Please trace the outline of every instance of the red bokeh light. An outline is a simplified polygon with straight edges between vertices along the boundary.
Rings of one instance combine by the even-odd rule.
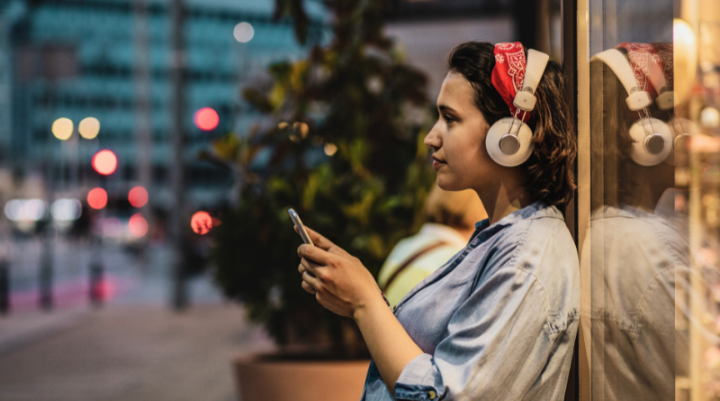
[[[101,150],[94,155],[92,161],[92,165],[95,170],[100,174],[104,175],[108,175],[112,174],[116,170],[118,162],[116,155],[112,151],[108,150]]]
[[[128,195],[128,199],[131,205],[136,208],[140,208],[144,206],[148,201],[149,197],[148,196],[148,192],[141,186],[137,186],[130,190]]]
[[[110,299],[117,293],[116,287],[114,283],[107,279],[104,279],[94,285],[91,290],[98,299],[105,301]]]
[[[212,229],[213,225],[213,219],[208,213],[203,211],[200,211],[195,213],[192,217],[191,222],[191,226],[194,232],[201,235],[205,235]]]
[[[128,225],[128,228],[131,234],[135,237],[140,238],[146,235],[148,231],[149,226],[147,220],[139,212],[130,217]]]
[[[219,116],[217,112],[213,109],[209,107],[205,107],[197,111],[194,117],[194,121],[197,127],[205,131],[210,131],[216,128],[219,124]]]
[[[107,204],[108,198],[107,194],[105,190],[101,188],[95,188],[88,192],[87,199],[88,205],[92,208],[98,210],[104,208]]]

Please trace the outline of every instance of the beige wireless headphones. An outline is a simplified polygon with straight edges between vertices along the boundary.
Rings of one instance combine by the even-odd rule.
[[[534,148],[532,137],[533,133],[529,126],[524,122],[524,118],[517,118],[521,111],[524,115],[532,111],[535,107],[537,99],[534,94],[547,65],[549,58],[547,54],[530,49],[527,56],[526,70],[521,90],[516,93],[513,104],[517,109],[513,116],[500,119],[491,126],[486,137],[486,147],[489,155],[497,163],[506,167],[515,167],[525,162],[530,156]]]
[[[651,117],[648,108],[652,103],[651,97],[647,91],[639,89],[632,67],[623,53],[616,49],[610,49],[596,55],[590,60],[600,60],[610,67],[618,78],[629,95],[626,100],[628,106],[631,111],[637,111],[641,118],[630,127],[629,134],[633,141],[630,158],[638,164],[644,166],[654,166],[665,160],[672,151],[675,137],[669,126],[661,120]],[[656,103],[661,110],[669,110],[673,108],[674,96],[672,91],[667,91],[663,74],[652,73],[647,76],[655,88],[660,88]]]

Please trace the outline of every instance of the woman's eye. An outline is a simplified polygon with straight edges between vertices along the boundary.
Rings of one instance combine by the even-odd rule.
[[[444,115],[444,118],[448,123],[456,121],[455,120],[455,119],[448,115]]]

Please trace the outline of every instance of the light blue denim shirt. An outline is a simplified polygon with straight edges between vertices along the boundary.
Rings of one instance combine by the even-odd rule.
[[[476,230],[467,246],[443,266],[415,287],[397,306],[395,314],[412,339],[424,352],[405,367],[395,385],[395,399],[388,391],[373,361],[370,366],[361,400],[563,400],[578,325],[579,309],[579,267],[577,250],[559,209],[537,202],[507,216],[490,227],[487,219],[476,224]]]

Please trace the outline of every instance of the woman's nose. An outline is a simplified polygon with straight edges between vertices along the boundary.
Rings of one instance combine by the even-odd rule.
[[[437,128],[437,123],[427,135],[424,140],[424,144],[428,147],[432,148],[436,150],[441,147],[442,142],[439,134]]]

